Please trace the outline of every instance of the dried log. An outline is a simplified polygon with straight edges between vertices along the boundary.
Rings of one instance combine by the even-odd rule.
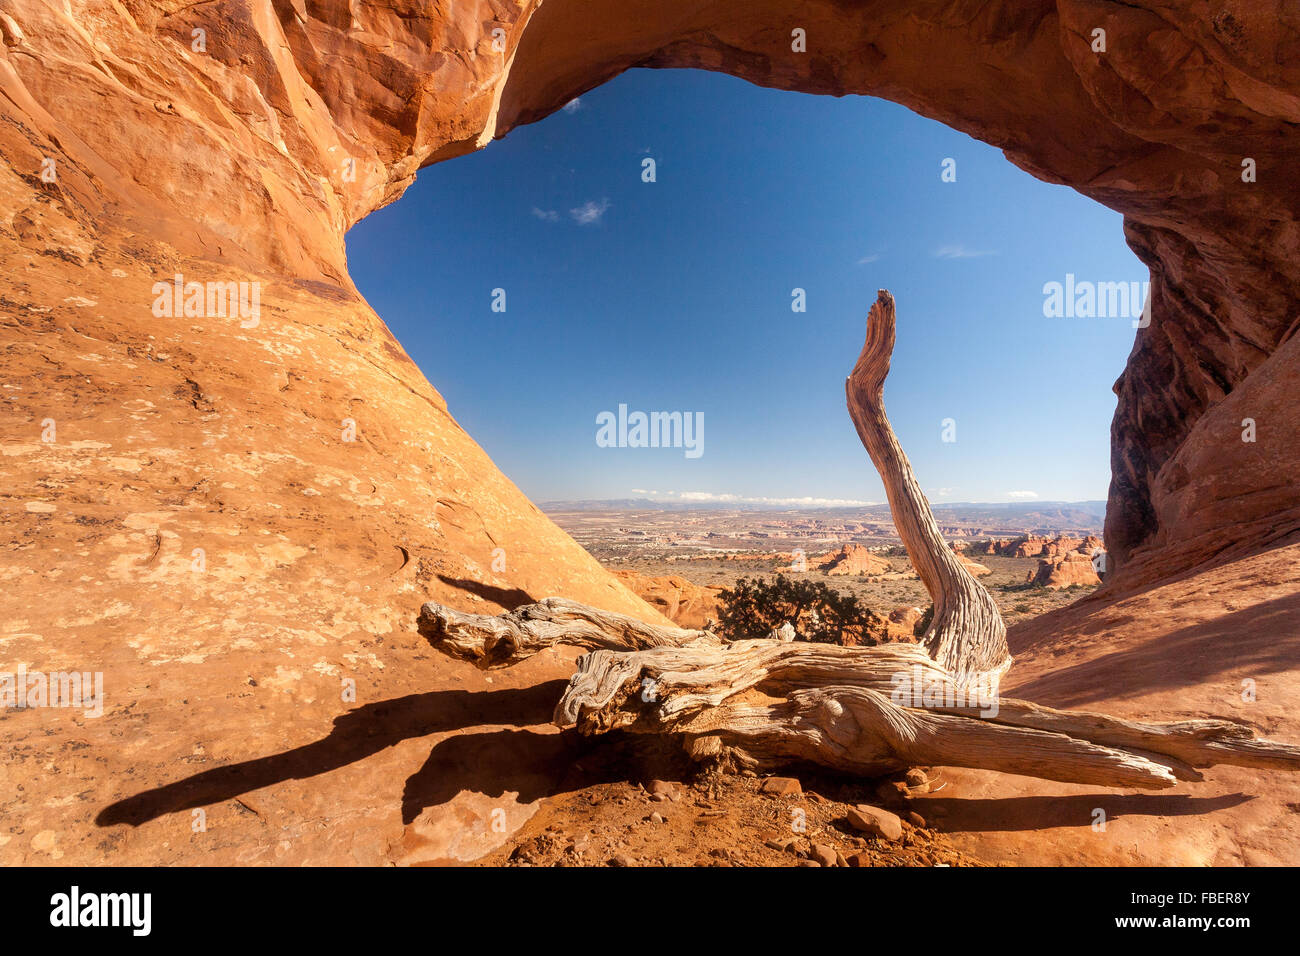
[[[1201,779],[1193,768],[1224,764],[1288,770],[1300,770],[1300,748],[1253,737],[1249,728],[1222,720],[1191,720],[1168,723],[1128,721],[1096,713],[1062,711],[1000,696],[961,706],[973,684],[960,684],[918,645],[844,647],[767,638],[728,643],[707,631],[659,627],[562,599],[551,599],[497,616],[466,614],[430,602],[421,612],[420,628],[440,650],[487,668],[507,666],[558,642],[588,647],[555,711],[555,723],[592,735],[614,730],[679,735],[695,757],[716,757],[744,767],[765,768],[804,762],[862,775],[876,775],[916,765],[965,766],[1106,786],[1165,788],[1177,780]],[[919,685],[925,685],[926,707],[910,706]]]
[[[752,690],[793,699],[803,690],[818,689],[826,700],[854,699],[857,689],[882,694],[894,709],[984,724],[979,740],[992,741],[1004,733],[1009,742],[1025,730],[1087,743],[1108,752],[1141,756],[1182,780],[1201,780],[1194,768],[1224,764],[1300,771],[1300,748],[1255,738],[1250,728],[1223,720],[1190,720],[1164,723],[1129,721],[1097,713],[1063,711],[994,694],[970,706],[947,705],[946,701],[961,701],[971,686],[955,684],[921,649],[911,644],[858,648],[752,640],[737,642],[725,648],[662,648],[630,653],[596,651],[583,656],[555,712],[554,723],[594,735],[618,728],[634,732],[694,734],[702,719],[721,732],[728,726],[724,715],[741,712],[748,720],[754,713],[729,702]],[[1055,768],[1040,755],[1037,775],[1059,780],[1076,779],[1061,774],[1086,772],[1087,760],[1080,769],[1073,750],[1067,764]],[[820,763],[838,767],[847,758],[829,747]],[[813,743],[800,739],[801,752],[812,753]],[[732,749],[743,752],[744,740],[731,742]],[[955,766],[992,766],[987,764],[951,763]],[[918,706],[922,697],[936,702]],[[930,764],[945,763],[936,756]]]
[[[859,687],[834,687],[792,692],[786,700],[769,704],[730,703],[704,711],[676,729],[691,738],[688,749],[695,757],[729,760],[749,769],[770,769],[796,763],[815,764],[858,776],[878,776],[914,766],[955,766],[985,769],[1068,782],[1162,790],[1177,784],[1173,769],[1142,755],[1125,752],[1058,734],[999,725],[894,705],[883,693]]]
[[[461,612],[430,601],[422,607],[417,624],[418,629],[436,648],[450,656],[469,661],[484,669],[507,667],[553,645],[564,644],[593,649],[635,650],[656,647],[697,646],[721,646],[722,640],[711,632],[650,625],[629,616],[605,611],[553,596],[497,616]]]
[[[1300,770],[1300,748],[1256,737],[1248,726],[1225,720],[1197,719],[1169,722],[1132,721],[1088,711],[1063,711],[1026,701],[1003,697],[998,699],[997,714],[984,718],[993,723],[1059,733],[1126,750],[1145,750],[1161,755],[1161,760],[1178,760],[1191,767],[1226,765],[1294,771]],[[964,716],[979,716],[979,709],[938,707],[935,712]]]
[[[895,525],[921,580],[934,602],[934,616],[923,640],[933,657],[960,683],[990,673],[1003,674],[1012,662],[1006,643],[1006,628],[994,599],[964,567],[944,541],[928,503],[886,416],[882,393],[895,342],[895,304],[891,293],[883,289],[869,311],[865,343],[845,386],[849,412],[861,440],[882,478]]]
[[[842,647],[837,645],[746,640],[721,648],[661,648],[624,654],[603,649],[582,656],[568,688],[557,705],[554,721],[559,727],[577,726],[582,733],[592,734],[627,727],[637,722],[648,709],[641,705],[653,702],[654,731],[671,731],[676,720],[716,705],[760,684],[774,691],[835,685],[850,685],[888,693],[894,689],[897,674],[913,675],[917,667],[933,681],[948,682],[948,676],[917,645],[893,644],[876,647]]]

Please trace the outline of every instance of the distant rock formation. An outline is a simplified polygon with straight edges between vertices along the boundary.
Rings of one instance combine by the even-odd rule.
[[[1090,556],[1079,551],[1071,551],[1059,557],[1041,558],[1036,572],[1030,572],[1027,579],[1030,583],[1055,590],[1060,588],[1078,585],[1095,586],[1101,583]]]
[[[1045,555],[1055,542],[1051,539],[1031,535],[1006,545],[1000,552],[1003,556],[1019,558],[1039,557]],[[1063,546],[1063,539],[1056,539],[1057,546]]]
[[[1092,561],[1095,555],[1105,553],[1102,540],[1098,536],[1075,537],[1060,535],[1051,538],[1032,535],[1025,535],[1010,541],[990,540],[986,542],[973,542],[971,549],[973,553],[1012,558],[1039,558],[1038,569],[1027,574],[1025,581],[1054,589],[1076,585],[1096,586],[1102,582]],[[977,564],[960,551],[955,542],[953,546],[962,561],[973,574],[979,575],[991,573],[989,568]]]
[[[894,569],[888,560],[876,554],[866,547],[855,543],[848,543],[836,552],[831,552],[818,558],[810,559],[809,566],[834,576],[846,575],[876,577],[891,573]]]
[[[1096,536],[1076,537],[1065,535],[1050,537],[1031,535],[1026,534],[1011,540],[1002,540],[994,539],[984,542],[974,542],[970,550],[976,553],[1016,558],[1056,558],[1073,551],[1081,551],[1091,554],[1094,550],[1104,548],[1102,539]]]

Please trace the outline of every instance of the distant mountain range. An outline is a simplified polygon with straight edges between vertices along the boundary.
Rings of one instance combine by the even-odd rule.
[[[946,503],[931,505],[940,524],[991,524],[1001,526],[1084,528],[1101,525],[1104,520],[1106,501],[1094,500],[1077,502],[1042,501],[997,503]],[[843,518],[888,518],[888,505],[819,508],[756,504],[720,504],[716,502],[689,502],[657,501],[646,498],[625,498],[619,499],[550,501],[538,504],[547,513],[580,512],[712,512],[723,513],[758,512]]]
[[[1075,502],[952,503],[932,506],[937,519],[976,522],[987,519],[1005,521],[1011,520],[1029,525],[1058,523],[1072,526],[1093,523],[1100,524],[1105,520],[1106,502],[1101,500]]]

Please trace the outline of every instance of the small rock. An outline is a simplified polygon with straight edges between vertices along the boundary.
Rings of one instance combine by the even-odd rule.
[[[764,845],[772,849],[782,852],[789,850],[796,842],[793,837],[779,837],[765,840]]]
[[[776,796],[796,796],[802,794],[802,786],[798,779],[787,777],[769,777],[760,783],[760,792]]]
[[[906,772],[905,781],[908,787],[913,789],[923,787],[928,787],[928,778],[924,771],[919,768],[911,768]]]
[[[650,815],[649,821],[656,824],[662,824],[666,822],[666,819],[659,813],[657,812]]]
[[[656,779],[650,782],[649,791],[652,797],[657,796],[663,799],[673,799],[676,795],[676,786],[673,782]]]
[[[809,859],[801,859],[797,862],[797,866],[802,867],[812,867],[816,868],[821,866],[821,864],[815,860]]]
[[[837,862],[837,855],[835,849],[825,844],[813,844],[810,851],[811,858],[816,861],[822,866],[827,867],[835,866]]]
[[[846,820],[852,828],[861,832],[868,833],[892,842],[901,839],[903,835],[902,823],[899,817],[890,811],[864,804],[848,811]]]
[[[634,860],[629,856],[625,854],[617,854],[609,858],[608,865],[614,867],[634,867]]]
[[[920,814],[914,811],[909,811],[905,818],[914,826],[922,829],[926,827],[926,821]]]
[[[858,852],[849,855],[847,858],[847,866],[857,868],[864,868],[871,867],[872,863],[869,854],[865,852]]]

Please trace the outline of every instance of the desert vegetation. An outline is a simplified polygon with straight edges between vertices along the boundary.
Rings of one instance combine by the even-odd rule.
[[[882,642],[885,631],[883,617],[860,605],[856,595],[843,593],[822,582],[792,579],[778,573],[770,583],[762,576],[752,581],[742,576],[733,589],[724,589],[719,596],[717,632],[732,641],[773,631],[788,623],[793,628],[795,640],[844,645],[874,645]]]

